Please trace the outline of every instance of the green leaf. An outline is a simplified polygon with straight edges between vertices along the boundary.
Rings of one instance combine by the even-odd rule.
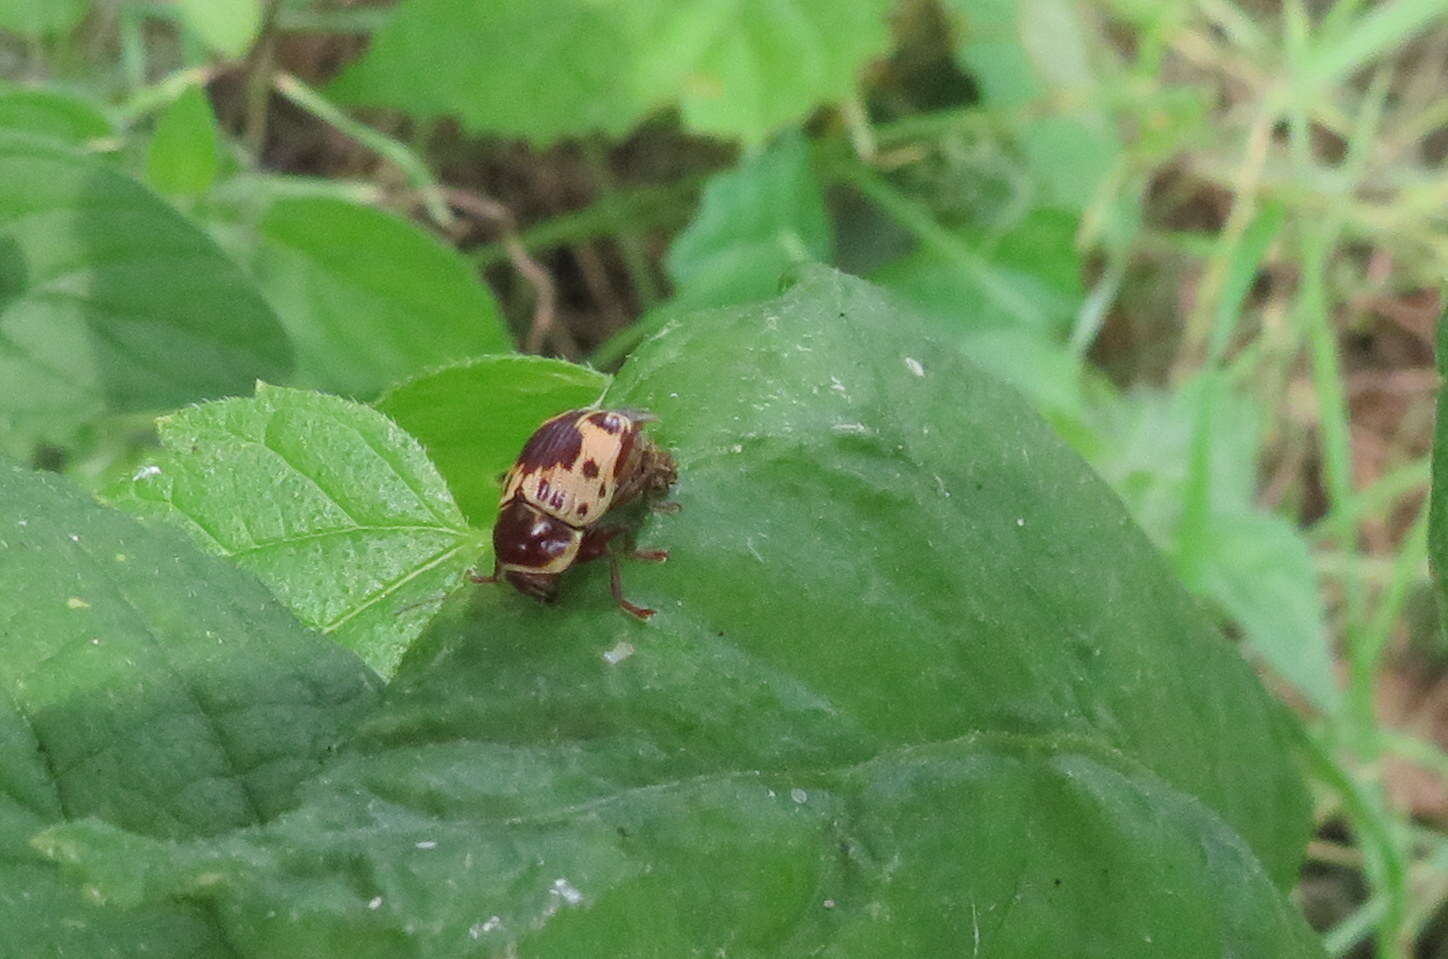
[[[367,54],[340,77],[331,92],[352,102],[388,106],[425,116],[456,114],[476,132],[523,136],[542,142],[594,132],[623,134],[656,109],[678,103],[687,126],[698,131],[760,143],[776,130],[802,120],[817,105],[851,95],[856,73],[869,58],[883,53],[888,39],[885,18],[891,6],[886,0],[864,0],[843,4],[827,0],[569,0],[541,5],[525,0],[499,0],[482,6],[469,0],[408,0],[375,38]],[[507,51],[507,56],[479,56],[477,51]]]
[[[89,99],[57,90],[0,87],[0,128],[45,137],[78,147],[116,135],[114,127],[101,109]]]
[[[492,295],[465,258],[418,227],[391,214],[370,207],[322,196],[301,196],[273,201],[262,214],[253,264],[257,280],[297,346],[299,371],[293,383],[367,399],[388,387],[437,366],[480,354],[507,351],[513,346]]]
[[[1135,517],[1174,559],[1184,582],[1235,621],[1258,656],[1320,708],[1331,713],[1341,704],[1323,606],[1310,549],[1293,523],[1256,507],[1259,411],[1249,395],[1221,388],[1218,380],[1199,378],[1170,393],[1138,391],[1099,405],[1093,431],[1099,444],[1092,463],[1122,496]],[[1202,466],[1208,473],[1198,556],[1186,556],[1183,540],[1192,446],[1200,409],[1210,402],[1214,421]]]
[[[1280,890],[1292,882],[1309,825],[1304,793],[1288,755],[1286,719],[1125,515],[1116,497],[1009,391],[960,361],[864,283],[813,270],[780,301],[693,316],[644,344],[614,382],[606,401],[652,408],[663,417],[653,431],[680,459],[679,514],[649,517],[639,540],[673,550],[668,564],[627,566],[625,591],[660,610],[647,625],[617,613],[603,568],[571,572],[559,605],[547,608],[502,587],[469,591],[408,654],[380,710],[305,790],[297,809],[261,827],[171,844],[95,821],[50,829],[35,843],[79,881],[128,904],[206,901],[239,956],[621,955],[930,956],[979,953],[996,957],[1317,957],[1321,947]]]
[[[195,195],[203,193],[215,182],[220,168],[220,155],[216,120],[204,88],[197,84],[186,88],[159,116],[150,142],[147,163],[147,179],[151,186],[163,194],[178,195]]]
[[[251,578],[194,549],[177,533],[149,530],[57,479],[0,463],[0,575],[10,591],[0,622],[0,882],[0,953],[9,956],[233,956],[205,909],[189,903],[122,911],[64,882],[29,846],[30,837],[50,824],[97,819],[157,840],[220,834],[266,821],[297,802],[296,788],[375,701],[374,680],[354,657],[304,632]]]
[[[173,522],[191,532],[201,545],[257,575],[302,622],[351,649],[381,675],[389,677],[404,650],[436,610],[431,602],[459,583],[460,574],[485,547],[480,534],[468,528],[439,475],[415,440],[371,408],[323,394],[258,385],[255,398],[219,401],[183,410],[158,421],[164,452],[116,492],[122,504],[139,513]]]
[[[86,14],[90,5],[89,0],[0,0],[0,28],[27,36],[44,36],[68,32],[74,28]]]
[[[177,0],[180,11],[188,24],[210,48],[228,57],[239,57],[249,49],[261,26],[262,14],[261,0]]]
[[[668,252],[667,267],[677,289],[675,303],[679,308],[730,305],[768,298],[778,292],[780,279],[790,267],[803,262],[828,262],[831,240],[822,187],[812,168],[808,141],[796,132],[780,138],[769,149],[712,178],[705,187],[700,207],[692,222],[675,238]]]
[[[596,404],[610,380],[607,376],[587,368],[557,360],[517,355],[483,357],[420,376],[386,393],[374,405],[420,442],[443,477],[463,514],[477,527],[491,528],[497,511],[500,476],[511,466],[529,436],[543,420],[564,410]]]
[[[1311,550],[1294,524],[1278,516],[1262,512],[1212,514],[1197,581],[1188,584],[1217,601],[1240,626],[1255,651],[1278,673],[1324,712],[1333,713],[1342,704]]]
[[[55,144],[14,133],[0,132],[0,384],[0,427],[50,430],[81,422],[104,410],[158,410],[205,398],[247,391],[256,377],[281,378],[290,369],[290,347],[275,316],[246,277],[200,229],[140,185],[100,161]]]
[[[1077,0],[946,0],[946,11],[955,15],[960,36],[955,59],[980,83],[983,101],[994,107],[1018,110],[1040,103],[1047,115],[1027,115],[1019,141],[1031,171],[1039,179],[1043,204],[1076,211],[1087,209],[1122,149],[1110,119],[1100,105],[1105,99],[1094,58],[1093,31],[1079,14]]]

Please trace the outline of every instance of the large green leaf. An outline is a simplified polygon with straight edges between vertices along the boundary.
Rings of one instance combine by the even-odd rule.
[[[299,371],[295,383],[369,399],[392,385],[438,366],[477,355],[510,350],[512,343],[490,291],[460,254],[409,222],[374,208],[322,196],[299,196],[272,201],[262,213],[254,256],[255,276],[297,345]]]
[[[420,441],[448,485],[461,511],[478,527],[491,527],[496,513],[500,476],[511,466],[529,436],[544,419],[568,409],[593,405],[601,396],[610,378],[586,367],[539,357],[515,355],[483,357],[428,373],[387,392],[375,405]]]
[[[206,901],[239,956],[621,955],[854,956],[1312,957],[1321,951],[1280,890],[1293,879],[1308,825],[1303,791],[1284,748],[1284,717],[1097,478],[1009,391],[954,357],[862,282],[818,271],[777,302],[691,317],[643,345],[606,398],[661,414],[656,434],[680,459],[679,514],[651,518],[640,539],[673,549],[667,565],[628,567],[625,590],[660,610],[647,625],[614,610],[602,568],[572,573],[559,606],[546,608],[501,587],[469,591],[405,659],[381,709],[304,791],[298,807],[260,827],[178,843],[160,842],[120,823],[84,822],[50,829],[35,844],[103,896],[128,904]]]
[[[50,824],[96,817],[139,834],[164,839],[220,834],[268,820],[297,802],[296,788],[375,700],[375,681],[353,656],[303,631],[250,577],[191,547],[180,534],[149,530],[118,512],[103,509],[59,479],[0,462],[0,575],[9,596],[0,614],[0,916],[0,954],[7,956],[234,956],[201,906],[176,904],[134,912],[112,908],[62,882],[54,869],[29,848],[30,837]]]
[[[256,377],[281,378],[290,369],[290,347],[276,318],[250,282],[202,231],[137,183],[102,162],[59,145],[0,130],[0,384],[0,427],[52,428],[77,422],[104,410],[163,410],[199,399],[247,391]]]
[[[887,0],[645,0],[569,0],[544,4],[523,0],[495,0],[484,5],[467,0],[408,0],[376,38],[367,54],[341,77],[333,91],[355,102],[389,106],[422,115],[457,114],[471,129],[548,141],[598,131],[619,135],[656,109],[677,102],[688,125],[696,130],[758,142],[823,103],[850,95],[856,71],[886,45]]]
[[[383,676],[389,676],[409,643],[436,610],[433,602],[459,582],[460,574],[485,548],[480,534],[468,528],[442,480],[415,440],[372,408],[327,395],[261,385],[254,399],[231,399],[189,408],[158,421],[164,451],[117,492],[120,502],[140,513],[174,522],[190,531],[204,548],[230,558],[257,575],[306,624],[353,650]]]

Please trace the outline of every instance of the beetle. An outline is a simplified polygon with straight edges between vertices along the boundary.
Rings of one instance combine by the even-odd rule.
[[[611,512],[640,498],[657,501],[677,482],[677,466],[673,456],[644,433],[645,425],[659,418],[643,410],[588,408],[567,411],[544,421],[528,439],[512,468],[505,475],[493,537],[495,563],[491,576],[469,575],[477,583],[507,582],[525,594],[550,603],[557,600],[560,577],[567,569],[605,556],[610,560],[612,597],[621,609],[640,619],[648,619],[655,611],[632,603],[623,597],[618,557],[608,546],[627,527],[603,522]],[[667,550],[633,550],[630,557],[660,563],[668,558]],[[655,509],[677,510],[677,504],[655,503]]]

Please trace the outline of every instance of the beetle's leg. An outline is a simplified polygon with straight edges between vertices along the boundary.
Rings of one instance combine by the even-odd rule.
[[[675,501],[662,501],[650,503],[650,510],[658,513],[673,514],[682,511],[682,504]]]
[[[644,549],[640,550],[632,550],[627,554],[630,558],[641,561],[659,563],[666,561],[669,557],[669,551],[666,549]]]
[[[610,567],[611,589],[614,600],[621,609],[640,620],[647,620],[656,613],[653,609],[639,606],[628,601],[622,594],[621,574],[619,560],[615,554],[609,551],[608,556]]]
[[[484,584],[495,583],[499,581],[500,569],[500,565],[496,559],[493,571],[488,577],[480,576],[475,570],[471,569],[467,570],[465,576],[471,581],[475,583]]]
[[[585,532],[580,544],[578,552],[574,560],[574,566],[595,560],[609,553],[608,547],[611,540],[625,531],[625,527],[621,526],[592,527]]]

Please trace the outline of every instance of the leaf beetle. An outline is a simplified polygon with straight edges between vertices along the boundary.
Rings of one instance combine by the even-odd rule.
[[[618,558],[608,544],[627,527],[601,522],[614,510],[641,498],[657,501],[677,482],[677,462],[644,432],[644,426],[658,417],[640,410],[587,408],[567,411],[544,421],[526,442],[513,467],[505,475],[493,537],[495,564],[491,576],[469,575],[477,583],[507,582],[522,592],[548,603],[557,600],[560,576],[571,567],[606,556],[610,562],[612,595],[619,607],[639,619],[648,619],[656,611],[631,603],[623,596]],[[668,558],[667,550],[632,550],[630,557],[660,563]],[[677,510],[677,504],[656,503],[655,509]]]

